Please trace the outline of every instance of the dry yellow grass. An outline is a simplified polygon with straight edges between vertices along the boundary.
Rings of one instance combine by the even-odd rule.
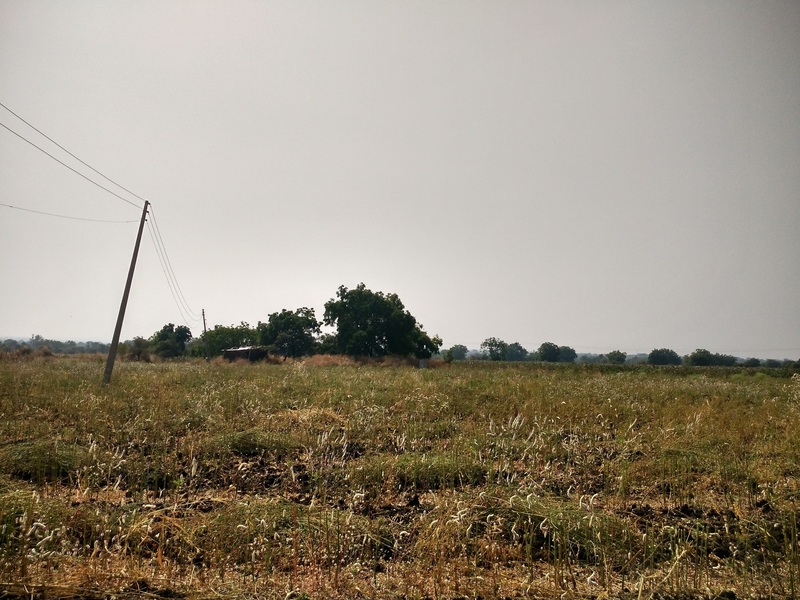
[[[800,516],[800,375],[776,377],[760,372],[717,369],[587,368],[455,363],[447,369],[381,368],[331,356],[270,366],[196,362],[120,365],[111,386],[101,387],[102,360],[31,359],[0,362],[0,597],[121,598],[189,597],[194,598],[759,598],[797,597],[800,568],[797,521]]]

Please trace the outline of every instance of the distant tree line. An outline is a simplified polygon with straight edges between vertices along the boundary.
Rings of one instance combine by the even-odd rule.
[[[33,334],[29,340],[23,341],[12,339],[6,339],[0,343],[0,351],[9,352],[26,353],[35,351],[44,354],[107,354],[110,344],[90,341],[86,342],[77,342],[72,340],[62,341],[43,338],[41,335]]]
[[[594,364],[632,364],[706,366],[733,367],[800,368],[800,361],[750,358],[742,359],[731,355],[714,353],[704,349],[698,349],[688,355],[682,357],[672,349],[660,348],[652,350],[649,354],[629,357],[627,353],[619,350],[597,355],[578,355],[574,349],[568,346],[560,346],[552,342],[545,342],[536,351],[530,352],[517,342],[509,344],[496,337],[489,337],[481,344],[479,350],[471,350],[461,344],[457,344],[443,351],[442,356],[446,361],[475,360],[500,361],[531,361],[571,363],[575,361]]]
[[[153,356],[165,359],[187,356],[221,356],[225,350],[250,346],[260,346],[270,354],[284,360],[317,354],[341,354],[359,357],[412,356],[424,360],[438,353],[442,343],[440,337],[428,335],[396,294],[371,291],[362,283],[352,289],[340,285],[335,297],[326,302],[323,320],[318,320],[313,309],[304,307],[293,310],[284,309],[269,315],[266,321],[253,326],[245,322],[229,326],[218,325],[194,339],[188,327],[168,324],[149,338],[136,338],[125,344],[121,354],[131,360],[148,360]],[[334,328],[334,333],[322,333],[323,325]]]
[[[742,359],[732,355],[713,353],[705,349],[698,349],[682,358],[671,349],[653,349],[648,356],[647,363],[653,365],[676,365],[699,366],[726,367],[741,366],[745,367],[788,368],[800,367],[800,361],[783,360],[750,358]]]
[[[745,359],[700,349],[682,357],[670,348],[656,348],[646,355],[629,356],[620,349],[597,355],[579,355],[572,347],[549,342],[542,343],[536,351],[529,351],[518,342],[508,343],[496,337],[485,338],[477,351],[458,343],[439,354],[443,341],[437,336],[430,337],[405,307],[397,294],[371,291],[362,283],[352,289],[340,285],[335,297],[326,302],[323,320],[318,320],[313,309],[305,307],[271,313],[265,321],[252,326],[245,322],[229,326],[218,325],[195,338],[189,327],[168,323],[148,338],[137,337],[120,345],[119,354],[129,360],[169,359],[187,356],[221,356],[226,349],[255,346],[282,360],[318,354],[340,354],[359,357],[411,356],[422,359],[439,356],[448,362],[466,360],[507,361],[537,361],[551,363],[572,363],[576,361],[597,364],[634,364],[733,367],[800,368],[800,361],[749,358]],[[110,344],[95,342],[57,341],[34,335],[27,341],[7,339],[0,343],[0,351],[18,353],[61,354],[108,353]],[[330,333],[322,333],[323,325],[335,329]]]
[[[458,344],[453,346],[445,351],[442,356],[445,361],[462,360],[468,360],[507,361],[511,362],[526,361],[559,362],[570,363],[575,361],[577,357],[577,352],[569,346],[560,346],[552,342],[545,342],[535,352],[530,352],[518,342],[508,343],[496,337],[489,337],[481,343],[479,352],[471,352],[466,346]]]

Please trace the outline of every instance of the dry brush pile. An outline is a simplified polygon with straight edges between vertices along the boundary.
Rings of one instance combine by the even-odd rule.
[[[789,598],[799,595],[798,520],[800,516],[800,379],[725,369],[588,368],[466,363],[423,370],[400,366],[359,366],[345,363],[265,365],[186,363],[119,365],[112,386],[101,387],[102,362],[95,359],[0,359],[0,597],[127,598],[189,597],[342,598]]]

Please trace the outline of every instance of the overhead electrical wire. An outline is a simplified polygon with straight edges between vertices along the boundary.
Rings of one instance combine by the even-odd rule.
[[[143,202],[146,200],[102,173],[84,161],[25,119],[9,108],[0,101],[0,106],[1,106],[20,120],[50,141],[72,157],[91,170],[119,188],[123,190]]]
[[[4,206],[8,208],[44,215],[49,216],[82,221],[105,223],[134,223],[139,220],[107,220],[84,218],[52,213],[10,205],[4,203],[0,203],[0,206]]]
[[[149,226],[148,231],[150,234],[160,261],[167,281],[176,303],[183,316],[184,312],[189,315],[190,320],[196,321],[200,321],[200,316],[190,308],[189,304],[186,300],[176,277],[158,226],[156,217],[151,204],[151,220],[147,221]]]
[[[148,222],[148,232],[153,242],[162,270],[167,280],[168,286],[181,316],[188,326],[187,320],[198,321],[202,318],[191,309],[181,289],[164,244],[156,219],[152,203],[149,203],[149,212],[153,220]],[[0,106],[86,167],[120,189],[143,202],[149,202],[102,173],[81,159],[5,105],[0,102]],[[102,185],[70,166],[0,121],[1,126],[21,139],[42,152],[57,162],[98,187],[138,209],[142,207]],[[6,204],[0,204],[10,208],[52,216],[80,220],[102,222],[137,222],[135,221],[106,221],[95,219],[83,219],[17,207]]]
[[[86,180],[123,201],[139,209],[143,208],[142,207],[118,194],[88,177],[62,161],[36,144],[15,131],[0,121],[0,126],[1,126],[13,134],[42,152],[63,166],[67,168]]]
[[[199,320],[201,316],[192,310],[181,289],[176,276],[164,244],[160,231],[155,213],[151,204],[151,209],[150,213],[152,218],[151,227],[156,234],[156,238],[164,256],[167,267],[176,289],[186,311],[197,320]]]
[[[170,292],[180,315],[186,325],[189,326],[188,320],[195,320],[190,318],[184,313],[184,309],[182,308],[175,291],[173,287],[173,283],[168,275],[164,260],[159,250],[152,227],[148,227],[148,233],[153,242],[160,265],[167,281]]]

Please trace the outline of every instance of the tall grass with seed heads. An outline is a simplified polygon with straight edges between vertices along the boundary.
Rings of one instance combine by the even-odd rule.
[[[798,533],[800,503],[800,375],[783,372],[774,377],[744,369],[457,363],[419,370],[403,363],[363,364],[333,356],[274,365],[208,362],[121,363],[110,386],[101,386],[102,359],[4,356],[0,362],[0,594],[6,597],[146,593],[166,597],[184,594],[263,598],[563,598],[795,598],[800,592]]]

